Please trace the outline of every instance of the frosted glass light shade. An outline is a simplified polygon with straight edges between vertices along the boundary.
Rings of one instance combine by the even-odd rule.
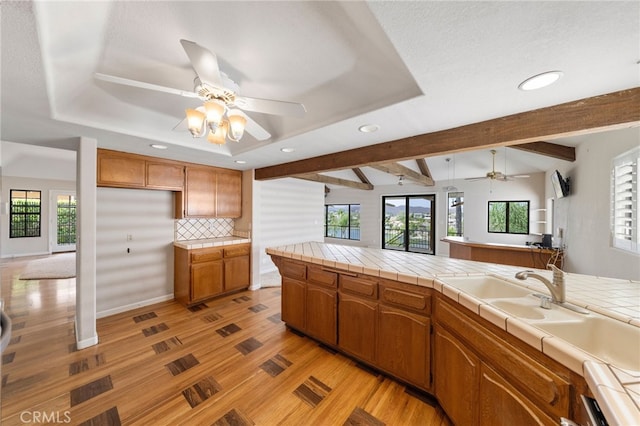
[[[245,129],[246,123],[246,119],[242,112],[236,109],[233,109],[227,114],[229,122],[230,129],[229,130],[229,138],[237,143],[242,137]]]
[[[206,118],[209,128],[213,131],[219,126],[225,112],[225,105],[221,101],[215,100],[204,102]]]
[[[219,145],[222,145],[226,143],[227,129],[227,123],[222,121],[215,131],[210,131],[207,137],[208,142]]]
[[[186,109],[186,113],[187,125],[190,132],[194,137],[198,137],[202,131],[203,124],[205,119],[205,114],[195,109]]]

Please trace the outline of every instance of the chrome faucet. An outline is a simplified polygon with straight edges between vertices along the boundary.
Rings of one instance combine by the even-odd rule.
[[[553,272],[553,281],[551,282],[547,279],[531,270],[526,270],[516,273],[515,278],[522,280],[529,278],[527,277],[535,278],[542,282],[549,289],[552,298],[552,302],[560,304],[565,303],[565,287],[564,272],[554,265],[549,265],[549,267]]]

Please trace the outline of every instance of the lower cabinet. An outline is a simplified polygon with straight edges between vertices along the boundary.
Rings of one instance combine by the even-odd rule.
[[[306,291],[306,325],[305,329],[308,334],[323,342],[333,345],[337,345],[337,294],[336,290],[308,283]]]
[[[456,425],[557,425],[559,417],[576,418],[571,408],[572,385],[570,381],[571,373],[568,369],[559,367],[555,371],[551,370],[539,352],[514,346],[467,313],[447,301],[443,297],[436,300],[436,324],[434,341],[435,393],[443,409]]]
[[[250,283],[250,244],[239,244],[227,248],[215,247],[188,250],[180,247],[174,247],[174,296],[177,301],[186,305],[190,305],[227,293],[248,287]]]
[[[281,303],[281,319],[290,326],[301,331],[305,331],[305,319],[306,311],[305,307],[306,297],[306,283],[298,280],[292,279],[286,276],[282,276]]]
[[[430,331],[431,323],[430,318],[380,304],[378,308],[378,315],[377,364],[383,369],[400,378],[424,388],[428,388],[430,380]]]
[[[436,325],[434,333],[434,370],[436,395],[440,404],[455,425],[477,425],[477,417],[478,397],[477,392],[480,369],[480,361],[478,357],[465,347],[466,346],[445,330]]]
[[[364,361],[371,363],[375,363],[377,318],[378,304],[377,302],[349,295],[341,292],[340,295],[338,313],[339,323],[338,332],[339,338],[338,343],[340,348],[346,352],[359,358]]]

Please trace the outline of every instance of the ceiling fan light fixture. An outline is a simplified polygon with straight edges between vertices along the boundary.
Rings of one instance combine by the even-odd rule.
[[[559,80],[563,75],[563,71],[548,71],[528,78],[519,84],[518,87],[520,90],[527,91],[534,90],[549,86]]]
[[[207,138],[208,142],[218,145],[223,145],[226,143],[227,131],[227,121],[222,121],[218,127],[213,131],[209,131]]]
[[[216,131],[216,129],[220,124],[224,116],[226,107],[225,107],[224,103],[218,100],[205,101],[204,105],[207,123],[211,131]]]
[[[195,109],[186,109],[186,113],[187,123],[188,128],[193,137],[201,137],[203,125],[206,117],[204,113]]]
[[[229,123],[229,139],[237,143],[243,136],[247,120],[243,113],[237,109],[233,109],[228,112],[227,116]]]

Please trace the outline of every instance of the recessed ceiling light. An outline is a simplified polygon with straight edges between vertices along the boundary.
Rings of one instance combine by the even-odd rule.
[[[290,153],[295,151],[295,149],[291,148],[281,148],[281,151],[286,153]]]
[[[551,71],[543,73],[530,77],[519,84],[518,88],[525,91],[534,90],[542,88],[550,85],[554,83],[563,76],[563,71]]]
[[[380,128],[380,126],[375,124],[366,124],[368,125],[363,125],[358,128],[359,131],[365,133],[370,133],[378,131]]]
[[[240,164],[246,164],[246,161],[244,160],[235,160],[235,163]]]
[[[163,150],[167,149],[167,146],[159,144],[151,144],[150,146],[155,149]]]

